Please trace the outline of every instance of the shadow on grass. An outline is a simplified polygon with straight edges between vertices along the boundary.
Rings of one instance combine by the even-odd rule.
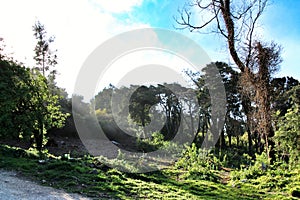
[[[233,187],[219,183],[205,180],[183,178],[182,174],[187,173],[180,170],[170,169],[159,171],[140,174],[129,173],[125,173],[112,169],[107,168],[96,159],[88,156],[70,160],[63,160],[60,158],[46,156],[42,162],[36,152],[5,146],[0,146],[0,168],[19,171],[24,176],[42,184],[56,188],[63,189],[69,192],[75,192],[99,199],[138,199],[142,198],[149,199],[238,199],[261,199],[266,196],[257,192],[254,187],[247,186],[239,188]]]

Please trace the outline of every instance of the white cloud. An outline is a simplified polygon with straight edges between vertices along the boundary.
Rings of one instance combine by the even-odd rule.
[[[186,61],[179,57],[164,50],[160,50],[140,49],[140,50],[129,52],[116,60],[107,69],[104,73],[103,79],[100,80],[97,91],[99,91],[104,86],[108,86],[109,82],[118,87],[123,85],[128,86],[132,84],[149,84],[158,83],[163,84],[164,82],[171,83],[176,82],[180,83],[185,86],[187,86],[187,80],[184,80],[182,74],[183,70],[190,69],[196,71],[195,67]]]
[[[49,35],[55,35],[54,48],[58,49],[59,62],[57,69],[60,74],[57,81],[59,86],[67,89],[68,93],[72,93],[76,78],[81,66],[89,54],[100,44],[114,35],[126,31],[137,28],[146,27],[150,27],[146,24],[134,22],[128,23],[116,18],[112,14],[105,12],[101,12],[88,1],[55,0],[51,1],[47,0],[29,0],[25,1],[11,0],[8,1],[0,0],[1,9],[0,16],[0,37],[3,37],[7,46],[12,46],[15,54],[14,57],[20,61],[32,66],[34,64],[33,59],[34,40],[32,26],[36,20],[40,20],[44,24]],[[130,9],[132,6],[139,5],[140,1],[131,1],[129,0],[119,4],[125,8],[123,9],[118,8],[120,12]],[[99,4],[105,2],[98,1]],[[104,7],[109,5],[106,3]]]
[[[91,3],[95,5],[101,10],[105,12],[120,13],[126,12],[130,12],[131,11],[133,7],[138,6],[142,4],[142,0],[90,0]]]

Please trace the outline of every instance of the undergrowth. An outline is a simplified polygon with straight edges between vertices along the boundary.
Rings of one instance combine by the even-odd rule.
[[[273,199],[277,198],[284,199],[292,199],[292,194],[299,185],[299,171],[295,171],[291,172],[290,177],[276,171],[270,169],[259,176],[244,183],[240,180],[244,175],[235,173],[232,178],[232,181],[227,184],[221,183],[224,171],[220,169],[222,162],[208,152],[208,156],[200,158],[195,152],[200,150],[192,146],[175,166],[160,171],[145,173],[126,173],[113,169],[107,167],[97,159],[88,155],[78,158],[71,158],[67,156],[59,157],[55,157],[46,153],[42,156],[33,150],[25,150],[18,148],[14,148],[7,146],[0,146],[0,168],[17,171],[24,176],[29,178],[41,184],[68,191],[82,194],[97,199],[200,199]],[[274,187],[267,184],[270,180],[260,180],[276,176],[271,182],[277,184]],[[286,177],[287,180],[274,181],[274,179],[279,180],[277,176]],[[282,184],[287,189],[275,192],[277,187],[283,187]],[[234,181],[237,185],[232,185]]]

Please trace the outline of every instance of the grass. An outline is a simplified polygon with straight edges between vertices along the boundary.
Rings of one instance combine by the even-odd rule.
[[[108,168],[96,159],[92,157],[86,156],[81,158],[66,160],[49,155],[45,155],[46,162],[40,162],[38,152],[14,148],[7,146],[0,146],[0,168],[18,171],[24,176],[29,178],[41,184],[65,190],[71,192],[79,193],[97,199],[109,199],[113,198],[118,199],[226,199],[230,200],[241,199],[293,199],[285,193],[279,193],[269,192],[263,189],[260,189],[253,184],[249,183],[240,183],[234,187],[231,185],[223,184],[219,181],[200,180],[202,178],[190,178],[185,171],[173,168],[155,172],[139,174],[128,173],[124,173],[117,170]],[[222,178],[222,171],[213,171],[217,176]]]

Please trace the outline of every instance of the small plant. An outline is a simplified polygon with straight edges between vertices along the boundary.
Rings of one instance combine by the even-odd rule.
[[[232,180],[240,180],[251,179],[255,179],[265,174],[266,174],[267,171],[269,166],[268,161],[268,159],[266,153],[262,153],[261,155],[256,154],[256,161],[251,162],[248,166],[242,165],[241,166],[240,170],[235,170],[235,171],[231,173],[231,176]]]
[[[214,171],[219,169],[221,165],[221,161],[215,156],[213,155],[211,151],[204,150],[196,147],[197,146],[193,143],[190,147],[188,147],[182,158],[176,162],[175,166],[176,168],[185,170],[186,172],[183,177],[186,178],[194,179],[199,180],[208,180],[216,182],[218,178],[216,171]]]

